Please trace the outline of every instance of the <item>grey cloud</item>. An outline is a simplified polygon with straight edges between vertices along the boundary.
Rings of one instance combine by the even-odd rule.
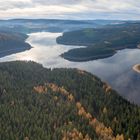
[[[70,4],[71,5],[80,3],[82,0],[32,0],[33,3],[45,4],[49,5],[53,5],[64,4],[69,5]]]
[[[29,0],[3,0],[5,1],[0,1],[0,10],[5,10],[17,8],[23,8],[32,7],[33,5],[31,1]]]
[[[116,0],[118,1],[112,0],[4,0],[0,0],[0,18],[20,18],[24,17],[27,18],[34,18],[34,15],[36,15],[36,18],[62,18],[89,19],[104,18],[115,19],[140,19],[140,1],[138,0],[137,1],[131,0]]]

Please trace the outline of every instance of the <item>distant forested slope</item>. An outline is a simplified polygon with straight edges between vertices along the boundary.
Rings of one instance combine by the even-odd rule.
[[[17,61],[13,62],[0,63],[0,140],[14,140],[18,139],[23,140],[70,140],[74,139],[81,140],[122,140],[130,138],[132,140],[140,140],[140,108],[130,103],[118,95],[118,93],[112,89],[109,85],[101,81],[100,79],[93,75],[84,71],[76,69],[53,69],[53,70],[44,68],[39,64],[32,62],[21,62]]]
[[[121,24],[125,23],[125,21],[113,20],[72,20],[48,19],[13,19],[9,20],[0,20],[0,30],[12,32],[18,32],[27,34],[29,33],[45,31],[48,32],[58,32],[71,31],[85,28],[89,27],[91,28],[96,27],[100,27],[106,25],[116,24]]]
[[[27,43],[24,41],[26,40],[28,36],[24,34],[20,33],[12,32],[8,32],[0,31],[0,57],[1,57],[12,54],[18,52],[30,49],[32,47]]]
[[[73,49],[61,55],[64,57],[64,58],[73,61],[86,61],[91,60],[108,57],[113,55],[117,52],[115,51],[118,50],[128,48],[137,48],[137,47],[140,43],[140,24],[139,22],[137,23],[127,23],[118,25],[106,26],[105,26],[101,28],[92,28],[84,29],[76,31],[66,32],[61,36],[57,38],[57,43],[68,45],[74,45],[86,46],[88,47],[84,48]]]

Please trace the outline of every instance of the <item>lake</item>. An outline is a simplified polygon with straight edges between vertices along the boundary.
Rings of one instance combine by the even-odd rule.
[[[91,61],[85,62],[71,62],[60,57],[60,53],[61,54],[73,48],[78,48],[79,46],[72,46],[60,45],[56,43],[56,38],[62,34],[63,33],[61,33],[37,32],[39,33],[35,33],[29,34],[29,38],[26,40],[33,48],[27,51],[22,52],[11,55],[1,58],[0,57],[0,62],[10,61],[17,60],[32,60],[37,62],[43,64],[44,67],[51,68],[58,68],[62,67],[71,68],[77,68],[85,70],[97,76],[108,83],[116,90],[125,98],[130,101],[135,103],[136,104],[140,105],[140,74],[137,73],[132,70],[132,68],[135,64],[140,63],[140,49],[127,49],[119,51],[113,56],[108,58]]]

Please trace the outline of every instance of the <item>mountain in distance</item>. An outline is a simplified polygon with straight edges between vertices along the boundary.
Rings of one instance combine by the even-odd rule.
[[[83,140],[140,140],[140,107],[130,103],[124,99],[106,83],[101,81],[100,79],[93,75],[84,71],[76,69],[66,69],[62,68],[58,69],[47,69],[34,62],[26,62],[17,61],[11,62],[0,63],[0,118],[1,122],[0,127],[0,139],[3,140],[13,139],[36,140],[73,140],[71,139]]]
[[[100,27],[105,25],[116,24],[122,24],[126,22],[127,21],[110,20],[68,20],[50,19],[12,19],[10,20],[0,20],[0,29],[4,30],[5,31],[10,31],[19,32],[27,34],[28,33],[44,31],[53,32],[62,32],[75,30],[82,29],[88,27],[93,28]]]

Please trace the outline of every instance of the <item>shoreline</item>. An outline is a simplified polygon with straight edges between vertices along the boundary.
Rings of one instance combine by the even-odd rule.
[[[93,56],[87,57],[82,57],[81,58],[79,57],[68,56],[64,54],[66,53],[59,55],[66,60],[73,62],[86,62],[100,59],[104,59],[110,57],[111,57],[116,54],[115,51],[114,53],[110,54],[112,53],[108,54],[105,54]]]
[[[140,74],[140,64],[137,64],[133,66],[133,70],[138,73]]]

